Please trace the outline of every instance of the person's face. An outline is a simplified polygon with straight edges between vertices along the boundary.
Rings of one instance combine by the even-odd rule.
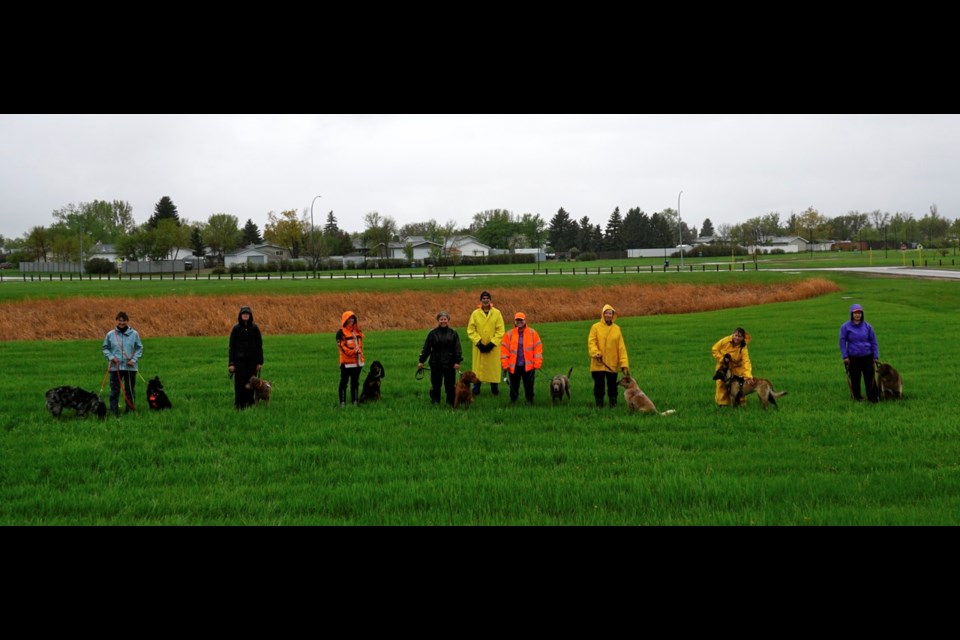
[[[127,326],[128,322],[126,319],[122,318],[117,318],[116,321],[118,327],[123,327]]]
[[[607,325],[612,324],[614,313],[612,310],[605,310],[603,313],[603,318]]]
[[[250,320],[250,313],[246,312],[242,312],[240,317],[242,321],[247,322]]]
[[[354,325],[357,323],[357,319],[355,316],[351,316],[347,321],[347,325],[350,326]]]
[[[742,334],[738,332],[734,332],[731,337],[734,344],[738,345],[742,342],[744,338],[743,334]]]
[[[853,322],[858,323],[862,321],[863,313],[862,311],[856,311],[852,312]]]
[[[515,327],[519,329],[522,329],[525,325],[525,320],[520,318],[516,318],[518,319],[515,319]]]
[[[439,326],[442,327],[447,327],[449,323],[449,318],[445,315],[441,315],[438,319]]]
[[[489,296],[485,296],[481,298],[481,305],[484,310],[489,310],[491,306],[491,299]]]

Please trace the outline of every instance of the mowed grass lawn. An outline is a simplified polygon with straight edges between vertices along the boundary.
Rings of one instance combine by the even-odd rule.
[[[673,416],[629,415],[622,401],[616,409],[594,409],[585,348],[590,321],[535,325],[543,337],[546,366],[537,380],[537,404],[511,406],[505,394],[492,398],[487,389],[467,411],[429,405],[427,380],[414,379],[416,359],[434,310],[426,310],[423,331],[370,332],[366,340],[367,359],[385,363],[382,402],[339,410],[336,401],[338,370],[333,330],[313,335],[265,336],[265,376],[275,383],[272,404],[240,413],[232,409],[232,384],[226,373],[226,338],[147,338],[141,374],[162,377],[175,408],[166,412],[148,412],[143,381],[137,386],[139,412],[117,419],[52,418],[43,405],[47,388],[72,384],[98,392],[105,372],[98,335],[82,341],[0,342],[8,380],[0,418],[0,525],[954,525],[960,523],[960,435],[951,370],[960,321],[956,282],[829,274],[842,291],[810,300],[701,313],[621,318],[635,377],[660,409],[676,409]],[[856,404],[850,401],[837,346],[837,332],[851,302],[860,302],[879,336],[882,359],[895,365],[905,377],[905,399],[900,403]],[[788,391],[777,410],[763,411],[754,396],[743,410],[719,409],[713,403],[711,344],[740,324],[749,330],[755,375],[770,378],[777,389]],[[549,377],[572,368],[573,399],[554,407],[546,391]],[[798,274],[733,274],[704,277],[705,286],[719,278],[796,279]],[[479,278],[465,286],[495,290],[503,281]],[[550,291],[529,280],[531,306]],[[463,341],[467,310],[455,310]],[[583,300],[598,311],[607,300]]]

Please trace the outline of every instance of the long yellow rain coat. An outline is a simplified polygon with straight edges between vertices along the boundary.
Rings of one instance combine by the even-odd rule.
[[[727,336],[714,343],[711,352],[716,361],[715,371],[719,369],[725,354],[730,354],[733,374],[745,378],[752,378],[752,366],[747,345],[750,341],[750,333],[746,334],[742,343],[742,348],[733,344],[731,336]],[[716,387],[715,398],[717,405],[729,405],[729,396],[727,388],[722,380],[716,380]]]
[[[501,312],[491,305],[489,312],[485,313],[480,306],[472,312],[467,325],[467,334],[472,346],[472,369],[480,382],[499,383],[501,372],[499,346],[505,331],[504,321]],[[476,345],[482,340],[485,343],[493,344],[494,348],[486,353],[481,353]]]
[[[629,367],[627,349],[620,328],[616,323],[616,311],[611,305],[605,304],[601,312],[600,321],[592,325],[588,337],[588,350],[590,357],[590,371],[600,371],[619,374],[622,369]],[[602,317],[605,310],[610,310],[614,312],[613,323],[608,326]],[[596,359],[597,354],[602,355],[602,363]]]

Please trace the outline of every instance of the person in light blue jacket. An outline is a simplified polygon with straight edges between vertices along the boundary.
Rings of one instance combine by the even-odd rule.
[[[844,365],[847,371],[851,394],[854,400],[862,401],[860,382],[862,376],[868,401],[873,402],[879,401],[879,392],[875,379],[875,368],[879,359],[878,343],[873,327],[865,321],[863,307],[854,303],[850,308],[850,320],[841,325],[839,335],[839,346]]]
[[[109,410],[115,415],[119,415],[119,399],[122,390],[126,407],[125,413],[135,409],[135,385],[138,368],[138,362],[143,352],[143,345],[137,331],[128,325],[129,317],[125,311],[119,311],[116,316],[116,327],[107,333],[103,341],[102,352],[108,362],[108,375],[110,382]]]

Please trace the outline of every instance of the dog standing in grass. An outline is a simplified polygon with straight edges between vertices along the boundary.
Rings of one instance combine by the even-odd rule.
[[[570,376],[572,373],[572,366],[566,375],[560,374],[553,377],[550,386],[550,393],[551,397],[554,402],[563,401],[564,394],[570,400]]]
[[[252,376],[244,387],[253,393],[253,402],[255,406],[259,405],[262,401],[264,404],[269,403],[272,392],[272,383],[257,376]]]

